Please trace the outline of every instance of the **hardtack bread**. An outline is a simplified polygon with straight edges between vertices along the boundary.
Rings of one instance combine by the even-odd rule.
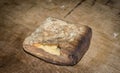
[[[54,63],[52,64],[65,65],[74,65],[78,63],[88,49],[90,44],[90,42],[92,35],[92,31],[90,27],[83,25],[73,24],[54,18],[50,17],[48,18],[37,28],[35,32],[34,32],[29,36],[26,38],[23,44],[24,50],[29,53],[47,62]]]

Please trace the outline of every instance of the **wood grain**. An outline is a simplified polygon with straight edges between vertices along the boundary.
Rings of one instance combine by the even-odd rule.
[[[0,73],[120,73],[120,19],[119,14],[120,10],[117,8],[112,7],[112,8],[107,5],[97,2],[92,6],[91,7],[92,1],[93,0],[87,0],[84,2],[73,11],[65,18],[63,17],[80,1],[76,0],[65,0],[67,1],[60,0],[54,1],[56,0],[36,0],[38,1],[30,0],[0,0]],[[91,44],[89,49],[85,55],[77,65],[73,66],[59,66],[47,63],[39,59],[24,52],[22,45],[23,42],[25,38],[39,26],[48,16],[50,16],[62,19],[73,23],[87,25],[91,27],[93,31],[93,34]]]

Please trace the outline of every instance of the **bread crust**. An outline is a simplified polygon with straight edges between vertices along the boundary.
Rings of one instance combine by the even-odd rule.
[[[48,18],[42,25],[41,24],[39,28],[28,37],[25,40],[23,44],[24,50],[29,53],[47,62],[59,65],[74,65],[78,63],[88,49],[90,44],[90,42],[92,35],[92,31],[90,27],[83,25],[79,25],[71,24],[55,18],[50,18],[52,17]],[[60,51],[60,55],[57,55],[46,52],[43,48],[41,49],[38,47],[34,46],[35,43],[49,46],[56,45],[57,47]]]

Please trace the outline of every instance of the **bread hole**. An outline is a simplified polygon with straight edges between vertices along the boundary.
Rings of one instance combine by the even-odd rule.
[[[43,44],[35,43],[32,45],[35,46],[37,48],[44,50],[44,51],[54,55],[60,56],[60,47],[59,49],[58,45]]]

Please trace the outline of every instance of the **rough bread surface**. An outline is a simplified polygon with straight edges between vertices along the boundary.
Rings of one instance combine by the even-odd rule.
[[[31,35],[26,38],[23,44],[24,49],[29,53],[30,53],[48,62],[61,65],[73,65],[77,63],[82,57],[88,48],[89,46],[92,33],[91,29],[87,26],[83,25],[79,25],[68,23],[67,22],[54,18],[50,17],[46,19],[47,20],[42,23]]]
[[[75,37],[79,34],[79,30],[78,27],[73,24],[70,24],[61,20],[49,17],[50,18],[46,18],[48,19],[43,23],[44,24],[39,26],[41,27],[38,27],[36,31],[30,36],[26,39],[25,43],[31,44],[41,42],[47,43],[51,43],[51,41],[53,45],[53,43],[57,44],[58,42],[62,42],[67,41],[68,42],[73,41]]]

